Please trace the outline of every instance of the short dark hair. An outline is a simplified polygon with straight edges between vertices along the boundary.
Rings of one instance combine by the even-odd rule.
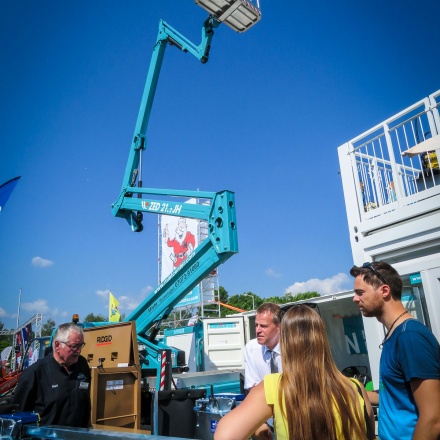
[[[281,309],[277,304],[269,302],[268,302],[261,305],[257,308],[256,313],[257,314],[269,313],[272,314],[273,323],[276,325],[280,324],[283,313]]]
[[[399,274],[391,265],[384,261],[380,261],[378,262],[373,262],[368,265],[364,264],[364,266],[353,266],[350,271],[351,276],[356,277],[362,274],[364,282],[376,288],[386,283],[390,288],[393,299],[401,300],[403,285],[402,277]],[[376,275],[375,271],[378,272],[383,281]]]

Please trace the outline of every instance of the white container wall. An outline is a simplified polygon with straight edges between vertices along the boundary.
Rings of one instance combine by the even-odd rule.
[[[367,261],[386,260],[398,270],[404,280],[403,302],[410,312],[432,329],[436,337],[440,340],[440,317],[438,302],[440,295],[440,172],[438,160],[440,153],[440,119],[439,114],[440,94],[439,90],[339,147],[338,152],[354,264],[360,265]],[[370,363],[374,381],[377,386],[380,353],[379,346],[384,334],[384,329],[375,319],[367,318],[364,322]]]

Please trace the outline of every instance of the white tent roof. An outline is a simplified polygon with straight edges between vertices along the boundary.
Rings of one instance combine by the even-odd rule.
[[[433,137],[428,139],[401,153],[402,156],[406,156],[413,157],[419,154],[434,150],[440,149],[440,135],[437,135]]]

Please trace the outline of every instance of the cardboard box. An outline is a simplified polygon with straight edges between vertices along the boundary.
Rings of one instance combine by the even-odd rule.
[[[125,322],[86,328],[84,328],[84,339],[85,345],[81,353],[87,360],[90,367],[102,367],[107,368],[122,367],[126,367],[139,364],[139,359],[135,322]]]
[[[138,367],[130,367],[102,368],[96,367],[92,369],[91,400],[92,405],[91,418],[92,425],[103,425],[136,429],[140,429],[140,416],[141,412],[140,403],[140,396],[141,390],[140,386],[141,378],[141,373]]]
[[[140,429],[141,409],[141,376],[135,322],[124,322],[84,328],[84,339],[85,345],[81,353],[87,360],[91,369],[91,424],[96,425],[102,425],[136,429]]]

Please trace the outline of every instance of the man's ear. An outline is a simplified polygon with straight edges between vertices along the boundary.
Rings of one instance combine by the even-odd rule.
[[[384,284],[379,287],[379,288],[381,291],[382,296],[384,300],[386,300],[391,299],[392,295],[391,294],[391,289],[389,285],[385,284]]]

